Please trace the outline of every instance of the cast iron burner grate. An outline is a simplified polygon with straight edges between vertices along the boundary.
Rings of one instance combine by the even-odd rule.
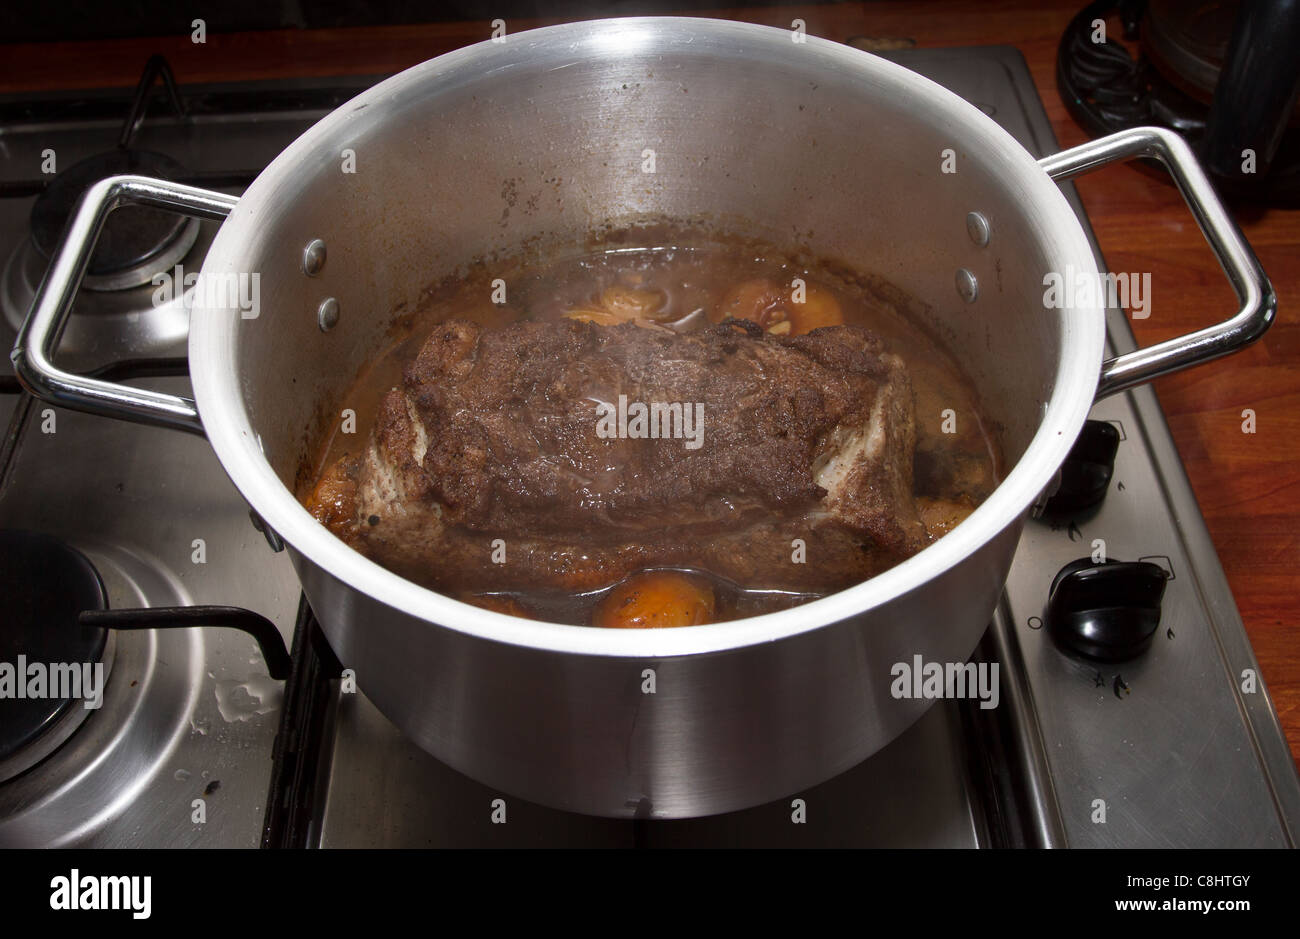
[[[133,174],[174,180],[187,175],[184,165],[164,154],[133,148],[133,143],[149,105],[151,90],[156,82],[161,82],[178,120],[185,120],[186,111],[170,67],[164,58],[154,54],[145,65],[115,149],[89,157],[58,174],[36,201],[29,220],[33,245],[46,260],[52,259],[70,218],[85,191],[99,181],[116,175]],[[128,206],[109,215],[89,263],[84,284],[91,289],[116,290],[148,284],[155,272],[168,269],[186,255],[198,236],[198,221],[165,211],[141,206]]]
[[[143,206],[126,206],[110,214],[89,261],[84,286],[94,290],[118,290],[149,284],[155,272],[168,270],[185,256],[198,238],[198,220]],[[52,261],[70,218],[86,190],[99,181],[118,175],[140,175],[173,180],[186,174],[183,165],[166,155],[143,150],[119,149],[95,155],[59,173],[34,204],[30,219],[31,238],[42,258]]]
[[[197,219],[145,206],[125,206],[109,215],[91,255],[74,310],[58,347],[62,365],[78,372],[104,363],[105,357],[172,354],[188,334],[188,312],[183,300],[183,285],[172,284],[174,267],[186,259],[197,272],[211,237]],[[177,122],[186,123],[186,111],[169,66],[161,56],[153,56],[146,65],[113,148],[95,152],[57,173],[47,184],[0,187],[0,196],[36,197],[28,219],[28,237],[21,240],[0,272],[0,304],[10,325],[17,331],[24,321],[71,218],[86,191],[101,180],[120,175],[138,175],[175,180],[187,177],[187,170],[179,160],[160,152],[138,148],[133,144],[149,106],[153,86],[160,81]],[[167,297],[158,293],[158,274],[165,274],[172,289]],[[58,161],[60,151],[51,149],[42,156]]]

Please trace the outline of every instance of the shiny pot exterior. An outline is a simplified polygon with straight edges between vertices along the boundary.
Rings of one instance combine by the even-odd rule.
[[[924,667],[955,670],[969,658],[998,601],[1027,512],[1052,484],[1094,398],[1239,349],[1264,333],[1276,314],[1272,287],[1183,140],[1167,129],[1136,128],[1036,161],[987,116],[936,85],[886,61],[799,33],[713,20],[647,18],[572,24],[508,36],[429,61],[374,87],[324,119],[278,157],[240,199],[159,180],[120,176],[90,186],[52,263],[13,353],[16,375],[43,400],[96,413],[206,433],[225,470],[260,518],[287,542],[308,599],[342,662],[387,716],[434,756],[503,792],[574,811],[614,816],[668,817],[723,812],[790,795],[853,766],[903,732],[935,700],[916,674]],[[348,389],[435,281],[503,256],[589,249],[644,221],[741,231],[875,276],[878,295],[941,339],[974,384],[1009,471],[991,496],[950,533],[895,568],[852,588],[791,610],[738,621],[678,629],[610,630],[528,621],[465,605],[394,576],[332,537],[294,498],[313,477],[319,442],[349,412]],[[1047,282],[1098,283],[1090,242],[1054,181],[1139,156],[1163,163],[1187,201],[1242,304],[1234,316],[1183,337],[1103,361],[1104,313],[1096,291],[1046,291]],[[194,400],[67,373],[51,360],[106,213],[132,202],[225,221],[207,256],[189,327]]]
[[[434,59],[368,91],[310,130],[260,176],[222,226],[204,267],[204,279],[260,274],[260,308],[253,317],[229,304],[195,307],[191,337],[192,370],[202,423],[224,466],[255,510],[289,544],[303,587],[328,639],[361,688],[393,722],[438,759],[505,793],[563,809],[609,816],[677,817],[729,811],[788,795],[848,769],[896,737],[934,701],[891,694],[898,663],[963,663],[971,655],[995,607],[1028,508],[1051,482],[1092,401],[1102,354],[1103,314],[1099,307],[1043,309],[1043,271],[1097,272],[1087,240],[1059,190],[1028,154],[978,110],[906,70],[842,46],[766,28],[717,21],[657,19],[574,24],[510,36]],[[290,489],[309,476],[307,453],[348,403],[341,398],[354,375],[385,341],[393,310],[413,309],[423,286],[458,267],[524,247],[540,255],[642,219],[695,219],[837,257],[900,288],[899,304],[931,328],[958,356],[999,428],[1010,477],[968,521],[919,555],[868,583],[794,610],[743,621],[673,630],[605,630],[523,621],[462,604],[399,579],[337,541],[299,506]],[[303,248],[316,238],[326,242],[326,263],[310,277],[302,268]],[[992,230],[988,246],[973,242],[966,221],[978,211]],[[338,325],[322,332],[317,311],[327,297],[337,302]],[[956,287],[963,269],[982,286],[972,303]]]
[[[731,811],[799,792],[854,766],[903,731],[934,702],[923,698],[894,699],[894,663],[965,662],[977,645],[1000,593],[1020,532],[1017,524],[928,583],[866,613],[780,640],[696,655],[583,656],[487,640],[427,622],[357,591],[294,552],[305,591],[336,652],[374,703],[420,746],[459,771],[508,793],[559,809],[606,816],[687,817]]]

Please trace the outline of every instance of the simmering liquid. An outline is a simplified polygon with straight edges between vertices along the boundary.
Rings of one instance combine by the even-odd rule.
[[[312,477],[299,495],[309,506],[318,480],[341,461],[355,459],[366,449],[382,397],[402,382],[402,373],[439,323],[461,318],[494,330],[516,320],[555,321],[572,318],[605,325],[638,320],[650,327],[689,332],[732,318],[749,320],[773,335],[798,335],[819,327],[846,324],[866,327],[905,363],[915,395],[915,451],[913,489],[920,515],[932,539],[944,535],[989,495],[999,480],[999,450],[972,386],[950,354],[928,332],[898,309],[887,288],[834,264],[792,258],[764,246],[703,242],[617,247],[589,254],[558,257],[541,264],[519,261],[480,267],[454,282],[432,289],[389,347],[372,360],[352,384],[339,404],[356,412],[356,433],[343,433],[338,427],[323,441]],[[556,622],[610,625],[674,625],[739,618],[786,608],[819,596],[817,591],[738,583],[711,570],[694,567],[667,573],[693,586],[686,600],[708,595],[684,614],[674,606],[674,622],[654,618],[662,611],[654,604],[648,621],[609,621],[610,611],[641,610],[645,595],[626,595],[616,582],[585,590],[513,589],[504,571],[500,589],[459,591],[455,584],[437,583],[435,588],[498,611]]]

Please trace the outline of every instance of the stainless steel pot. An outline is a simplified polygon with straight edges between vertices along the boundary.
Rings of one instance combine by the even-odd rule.
[[[328,116],[282,153],[239,199],[156,180],[120,176],[92,187],[74,219],[12,356],[20,379],[33,394],[58,405],[207,434],[225,470],[254,509],[288,544],[305,592],[335,650],[381,710],[438,759],[505,792],[564,809],[611,816],[687,816],[733,810],[797,792],[853,766],[907,728],[931,702],[890,696],[894,663],[966,661],[998,601],[1026,515],[1052,482],[1094,399],[1230,351],[1262,335],[1276,305],[1265,276],[1180,137],[1157,128],[1125,132],[1037,162],[990,119],[939,86],[888,62],[827,41],[757,26],[699,19],[624,19],[544,28],[452,52],[381,83]],[[307,449],[362,364],[379,348],[393,311],[415,301],[424,285],[474,258],[581,241],[591,229],[647,217],[708,218],[833,257],[884,277],[919,301],[915,313],[948,340],[1000,427],[1010,475],[958,529],[903,564],[857,587],[787,612],[722,624],[667,630],[604,630],[524,621],[465,605],[400,579],[337,541],[301,507],[290,490]],[[1054,181],[1135,156],[1158,159],[1171,171],[1242,301],[1230,320],[1180,339],[1104,362],[1101,304],[1044,308],[1044,274],[1098,275],[1087,237]],[[104,215],[129,202],[225,221],[204,263],[203,280],[259,274],[260,314],[248,319],[232,299],[195,303],[189,341],[194,401],[66,374],[50,360]],[[323,332],[317,314],[327,297],[337,301],[338,326]],[[303,260],[314,238],[326,242],[324,267]]]

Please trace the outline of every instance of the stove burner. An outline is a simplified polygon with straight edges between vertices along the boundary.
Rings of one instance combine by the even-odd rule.
[[[106,220],[58,346],[57,360],[62,367],[75,371],[91,371],[118,360],[183,354],[183,344],[188,334],[189,314],[175,267],[183,261],[191,273],[198,273],[216,227],[150,207],[129,205],[114,211]],[[161,56],[152,56],[145,67],[114,148],[75,163],[41,188],[30,215],[30,237],[21,240],[0,270],[0,307],[8,324],[17,332],[26,318],[70,218],[86,188],[102,179],[123,173],[182,180],[189,175],[181,163],[163,154],[133,146],[151,102],[155,84],[161,84],[162,95],[178,121],[185,121],[187,112],[169,66]]]
[[[21,660],[26,667],[37,663],[48,672],[50,665],[100,662],[106,646],[106,631],[79,626],[77,618],[82,611],[107,607],[106,591],[97,570],[81,552],[50,536],[26,531],[0,530],[0,593],[8,607],[0,628],[0,661],[18,669]],[[7,697],[0,701],[0,780],[15,775],[35,762],[17,754],[48,734],[65,717],[73,724],[64,737],[90,713],[79,699],[51,695],[44,697]],[[15,686],[24,680],[15,674]],[[52,690],[47,682],[45,694]]]
[[[88,265],[84,286],[98,290],[117,290],[148,284],[155,273],[169,270],[194,246],[199,224],[193,219],[145,206],[125,206],[109,215]],[[185,168],[177,161],[161,153],[123,148],[98,154],[76,164],[57,175],[34,205],[30,219],[31,236],[37,250],[49,261],[57,249],[69,219],[86,188],[101,180],[115,175],[130,174],[175,179],[185,175]]]

